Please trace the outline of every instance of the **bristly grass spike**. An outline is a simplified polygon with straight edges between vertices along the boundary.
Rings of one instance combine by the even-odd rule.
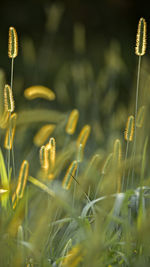
[[[134,129],[134,115],[133,117],[132,115],[128,117],[126,128],[125,133],[124,137],[125,135],[125,140],[130,141],[134,140],[133,139]]]
[[[10,27],[9,30],[8,46],[8,54],[9,58],[15,58],[18,54],[18,38],[16,30],[14,27]]]
[[[69,116],[69,117],[66,127],[66,132],[70,135],[74,134],[74,133],[76,129],[77,124],[79,116],[79,111],[77,109],[73,109]]]
[[[7,83],[4,88],[4,96],[5,106],[5,110],[9,112],[13,112],[15,107],[14,105],[14,101],[13,96],[12,89]]]
[[[137,34],[136,39],[136,41],[135,54],[139,56],[143,56],[145,54],[146,48],[146,33],[147,29],[146,22],[144,18],[140,18],[138,26]]]

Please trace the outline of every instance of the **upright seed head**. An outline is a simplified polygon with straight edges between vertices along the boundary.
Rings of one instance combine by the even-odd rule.
[[[22,198],[24,193],[25,188],[28,176],[29,168],[29,164],[27,160],[24,160],[21,166],[19,174],[18,184],[16,190],[17,199],[18,198]]]
[[[50,138],[49,145],[50,143],[50,163],[53,170],[55,164],[56,150],[56,143],[55,138],[51,137],[53,138]]]
[[[121,143],[119,139],[116,139],[114,144],[113,159],[114,163],[116,164],[120,164],[121,158]]]
[[[133,139],[134,129],[134,118],[132,115],[128,117],[126,128],[125,133],[124,137],[125,135],[125,140],[130,141],[134,140]]]
[[[74,134],[78,120],[79,116],[79,111],[77,109],[73,109],[69,116],[69,117],[66,127],[66,132],[70,135]]]
[[[138,25],[137,35],[136,38],[136,42],[135,53],[136,55],[141,56],[145,54],[146,48],[146,22],[144,18],[140,18]]]
[[[138,112],[136,122],[136,127],[141,128],[143,125],[144,120],[145,116],[146,107],[145,106],[141,106]]]
[[[14,101],[12,91],[12,89],[7,83],[4,88],[4,94],[5,108],[6,111],[13,112],[14,110]]]
[[[49,166],[48,157],[48,150],[46,146],[42,146],[40,149],[40,159],[41,167],[46,170],[48,170]]]
[[[91,128],[89,125],[85,125],[82,129],[78,137],[77,142],[77,146],[81,146],[79,145],[82,144],[83,150],[85,146],[88,138],[90,134]]]
[[[75,174],[77,167],[77,162],[75,159],[70,165],[67,171],[62,183],[62,187],[67,190],[70,188],[72,180]]]
[[[13,113],[10,118],[10,129],[8,128],[6,132],[4,143],[4,147],[7,149],[11,150],[12,148],[13,141],[14,139],[16,124],[17,114],[15,113]]]
[[[18,54],[18,38],[16,30],[14,27],[10,27],[9,30],[8,46],[8,54],[9,58],[15,58]]]
[[[82,162],[83,158],[83,146],[81,143],[80,145],[77,149],[77,161],[78,163]]]

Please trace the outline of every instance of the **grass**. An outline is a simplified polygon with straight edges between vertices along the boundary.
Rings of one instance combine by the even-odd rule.
[[[140,109],[138,115],[137,94],[136,99],[135,123],[136,137],[132,125],[127,125],[125,140],[123,133],[128,116],[133,122],[134,118],[126,107],[121,107],[113,114],[112,110],[115,105],[116,93],[112,90],[107,91],[108,75],[115,72],[113,61],[122,61],[114,48],[111,52],[105,68],[97,78],[96,83],[96,96],[91,97],[90,82],[92,78],[91,64],[81,60],[79,63],[72,63],[70,73],[70,65],[67,71],[67,79],[64,75],[58,75],[56,85],[61,84],[68,100],[69,96],[66,90],[69,79],[73,79],[76,91],[75,95],[76,109],[72,108],[72,112],[64,113],[53,109],[39,108],[17,111],[15,134],[13,145],[4,148],[1,142],[0,159],[0,214],[0,266],[52,267],[56,266],[61,267],[91,266],[95,267],[106,266],[149,266],[150,233],[149,228],[150,219],[149,212],[150,185],[148,157],[149,151],[149,127],[148,112],[150,100],[147,96],[147,85],[143,86],[143,97],[139,98]],[[55,95],[49,88],[35,85],[26,89],[24,95],[29,100],[41,97],[49,101],[54,101]],[[0,125],[2,138],[12,130],[9,117],[14,115],[6,116],[8,105],[4,105],[5,111],[1,106],[2,114]],[[91,107],[91,102],[98,97],[101,99],[100,111],[104,117],[109,119],[104,124],[107,129],[107,135],[103,132],[103,128],[100,124],[98,118],[99,111],[96,105]],[[38,135],[34,125],[33,143],[31,147],[29,131],[36,122],[38,126]],[[17,154],[23,150],[19,149],[23,142],[25,138],[24,153]],[[139,70],[138,73],[138,91],[142,82],[142,68],[141,70],[141,80],[139,84]],[[131,98],[130,111],[134,112],[134,102]],[[89,107],[89,121],[86,121],[86,112]],[[80,35],[85,31],[79,27]],[[59,104],[63,101],[58,97]],[[149,74],[147,74],[147,82],[149,79]],[[75,31],[77,35],[78,26]]]

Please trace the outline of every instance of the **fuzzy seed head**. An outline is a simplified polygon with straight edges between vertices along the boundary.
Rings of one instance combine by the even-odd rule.
[[[40,149],[40,159],[41,167],[46,170],[48,170],[49,166],[48,157],[48,150],[46,146],[42,146]]]
[[[8,46],[8,54],[9,58],[15,58],[18,54],[18,38],[16,30],[14,27],[10,27],[9,30]]]
[[[138,25],[137,35],[136,37],[136,41],[135,54],[139,56],[143,56],[145,54],[146,48],[146,35],[147,29],[146,22],[144,18],[140,18]]]
[[[134,129],[134,118],[132,115],[128,117],[126,128],[125,133],[124,137],[125,135],[125,140],[130,141],[134,140],[133,139]]]
[[[67,190],[70,188],[72,180],[75,175],[75,174],[77,167],[77,162],[75,159],[70,165],[67,171],[62,183],[62,187]]]
[[[53,170],[55,164],[56,152],[56,143],[55,138],[51,137],[53,138],[50,138],[49,145],[50,143],[50,164]]]
[[[77,146],[79,147],[81,143],[83,148],[83,150],[85,146],[88,138],[90,134],[91,128],[89,125],[85,125],[82,129],[78,137],[77,142]]]
[[[22,198],[24,193],[25,188],[28,176],[29,168],[29,164],[27,160],[24,160],[21,166],[19,174],[18,183],[16,191],[17,198]]]
[[[5,110],[9,112],[13,112],[15,107],[14,106],[14,101],[12,91],[12,89],[7,83],[4,88],[4,96],[5,106]]]
[[[76,129],[77,124],[79,116],[79,111],[77,109],[73,109],[75,110],[71,110],[73,111],[70,113],[66,128],[66,132],[70,135],[74,134],[74,133]]]

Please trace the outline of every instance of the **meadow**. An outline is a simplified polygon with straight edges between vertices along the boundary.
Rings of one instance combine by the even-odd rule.
[[[10,62],[10,84],[8,84],[4,70],[0,69],[0,195],[0,266],[31,267],[70,267],[83,266],[88,267],[139,266],[150,266],[149,200],[150,196],[149,145],[149,110],[150,106],[149,87],[150,76],[149,71],[150,63],[146,56],[146,23],[145,18],[139,20],[134,52],[137,59],[137,75],[133,79],[133,83],[127,103],[118,103],[118,77],[126,74],[126,66],[122,58],[120,46],[118,42],[113,39],[104,56],[104,67],[96,74],[92,63],[84,57],[85,43],[85,29],[83,25],[77,23],[74,28],[74,50],[78,56],[76,60],[66,61],[61,67],[56,75],[54,88],[40,84],[32,84],[23,90],[23,103],[19,109],[15,87],[21,80],[15,78],[15,62],[19,56],[18,46],[19,42],[15,27],[9,27],[8,49],[8,55]],[[24,42],[23,55],[27,64],[35,61],[32,42],[28,40]],[[56,31],[61,14],[61,10],[55,9],[55,19],[47,25],[52,33]],[[31,51],[28,59],[28,51]]]

